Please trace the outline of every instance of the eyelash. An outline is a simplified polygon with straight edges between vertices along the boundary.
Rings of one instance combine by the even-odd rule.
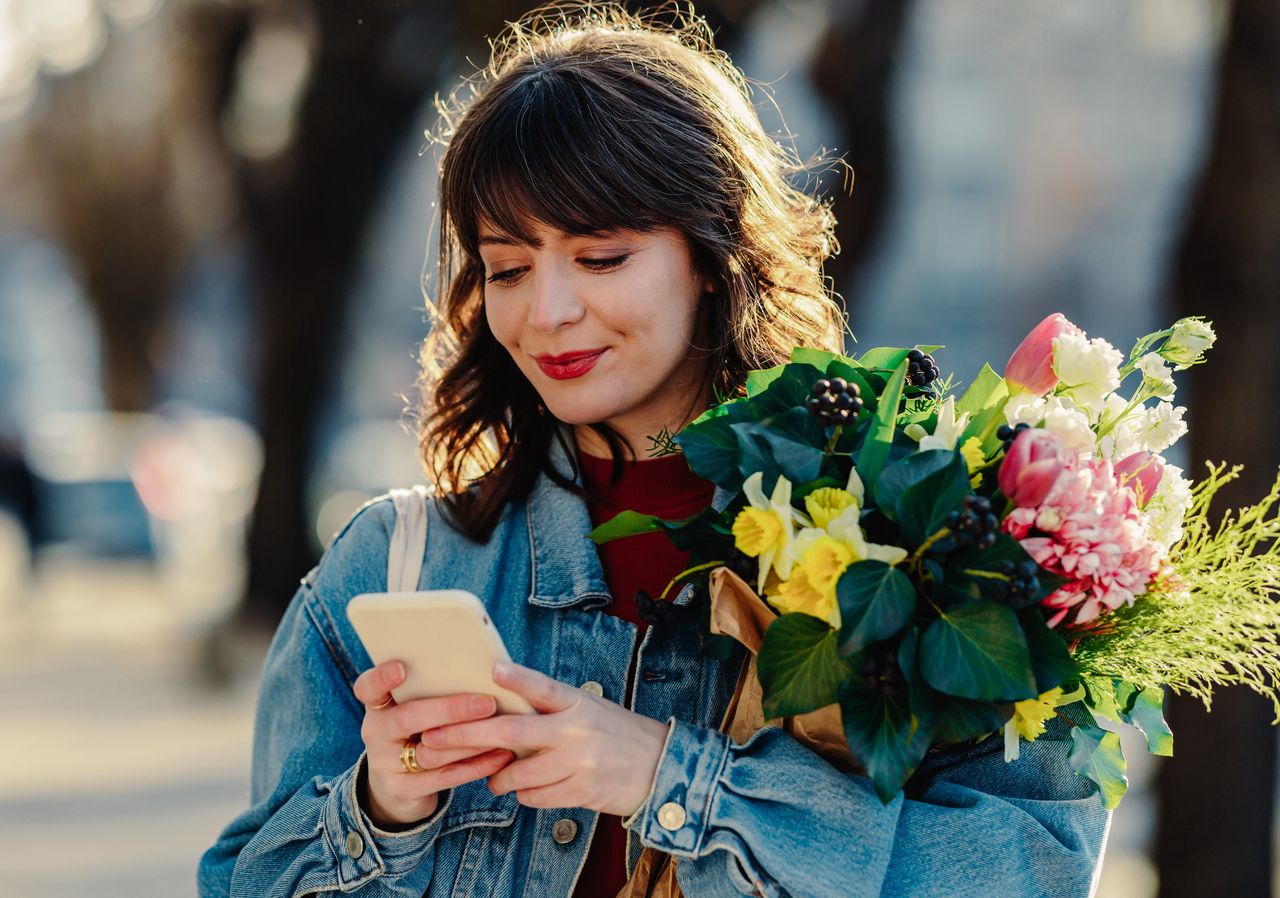
[[[592,258],[588,259],[579,259],[580,263],[598,272],[608,271],[619,267],[629,259],[629,253],[614,257],[601,259]],[[503,284],[512,282],[516,274],[525,269],[519,268],[514,268],[493,274],[486,278],[487,283],[494,283]]]

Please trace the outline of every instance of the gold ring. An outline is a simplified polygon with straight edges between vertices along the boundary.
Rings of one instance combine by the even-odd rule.
[[[394,698],[392,695],[388,694],[387,698],[379,704],[370,706],[370,710],[384,710],[394,704]]]
[[[406,772],[413,773],[420,773],[426,771],[418,763],[416,757],[416,740],[406,740],[402,749],[400,757],[401,762]]]

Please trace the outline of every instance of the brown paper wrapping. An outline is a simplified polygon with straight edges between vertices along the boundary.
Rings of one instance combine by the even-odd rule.
[[[776,725],[842,771],[854,772],[862,770],[849,750],[843,732],[839,706],[833,704],[805,714],[776,720],[765,720],[762,704],[762,691],[757,674],[756,659],[765,631],[776,615],[746,582],[728,568],[720,567],[710,573],[710,629],[714,633],[730,636],[749,650],[751,658],[741,673],[719,729],[740,744],[765,725]],[[676,859],[654,849],[645,847],[631,876],[616,898],[683,898],[676,876]]]

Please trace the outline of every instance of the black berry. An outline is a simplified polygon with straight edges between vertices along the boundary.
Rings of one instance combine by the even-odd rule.
[[[844,424],[857,417],[863,406],[858,385],[838,376],[830,379],[822,378],[814,382],[810,390],[810,396],[806,403],[807,410],[824,426]]]

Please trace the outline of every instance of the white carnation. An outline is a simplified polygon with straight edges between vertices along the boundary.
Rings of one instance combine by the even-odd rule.
[[[1170,368],[1159,354],[1154,352],[1145,354],[1137,361],[1136,366],[1143,376],[1144,384],[1152,396],[1166,400],[1172,399],[1175,393],[1175,386]]]
[[[1187,432],[1187,425],[1183,419],[1186,411],[1185,407],[1174,407],[1170,402],[1160,402],[1153,408],[1146,408],[1144,434],[1148,451],[1161,452],[1173,445]]]
[[[1063,401],[1062,397],[1050,397],[1046,402],[1043,424],[1045,429],[1056,436],[1067,450],[1091,454],[1095,447],[1095,435],[1088,416],[1072,404]]]
[[[1120,386],[1119,370],[1124,358],[1116,348],[1102,338],[1088,339],[1082,335],[1067,333],[1053,339],[1053,367],[1061,382],[1063,392],[1071,395],[1077,405],[1088,411],[1096,410],[1110,394]]]
[[[1105,400],[1099,419],[1099,429],[1107,431],[1098,441],[1099,457],[1118,462],[1136,452],[1148,450],[1146,435],[1147,417],[1143,407],[1127,411],[1129,401],[1118,394],[1113,394]]]
[[[1007,421],[1011,428],[1023,423],[1035,428],[1044,420],[1047,404],[1046,400],[1042,397],[1037,397],[1024,392],[1018,392],[1011,396],[1007,401],[1003,411]]]

